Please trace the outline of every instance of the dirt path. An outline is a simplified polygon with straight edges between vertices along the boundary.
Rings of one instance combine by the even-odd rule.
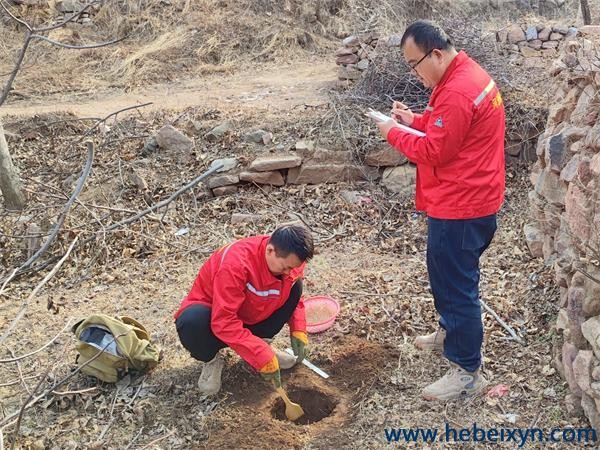
[[[221,75],[195,79],[174,83],[155,85],[128,92],[119,91],[99,92],[92,96],[85,94],[75,94],[68,96],[52,96],[31,100],[12,101],[0,108],[0,116],[27,116],[57,112],[71,112],[80,117],[101,117],[124,108],[149,102],[154,103],[144,109],[182,109],[195,106],[214,107],[221,110],[250,109],[269,111],[285,111],[300,105],[315,106],[327,102],[326,91],[335,81],[335,67],[330,61],[322,62],[295,64],[286,67],[272,68],[256,72],[241,72],[226,76]]]

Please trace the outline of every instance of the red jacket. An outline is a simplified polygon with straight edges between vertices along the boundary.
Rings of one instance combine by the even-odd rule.
[[[187,306],[199,303],[211,307],[211,327],[214,335],[234,350],[255,369],[260,369],[272,359],[274,354],[270,346],[243,326],[255,324],[268,318],[285,303],[289,296],[292,285],[298,279],[302,277],[305,264],[291,271],[289,275],[277,278],[269,271],[265,256],[269,236],[258,236],[242,239],[220,249],[213,253],[201,268],[190,292],[183,300],[175,315],[175,320]],[[306,323],[304,305],[301,299],[288,324],[291,331],[306,331]]]
[[[417,165],[416,207],[432,217],[442,219],[462,219],[482,217],[496,213],[500,208],[504,198],[505,180],[504,136],[505,130],[505,116],[502,98],[493,80],[478,64],[461,51],[453,60],[432,93],[428,106],[423,114],[417,114],[411,127],[426,132],[426,137],[419,137],[396,128],[389,130],[387,141]]]

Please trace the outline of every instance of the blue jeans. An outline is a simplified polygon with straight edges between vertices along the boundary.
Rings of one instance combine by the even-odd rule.
[[[445,329],[444,356],[471,373],[481,366],[481,347],[483,340],[483,327],[481,319],[481,306],[479,300],[479,282],[480,278],[479,261],[480,257],[490,244],[497,227],[495,214],[481,218],[450,220],[428,217],[427,265],[430,284],[436,309],[440,315],[440,326]]]

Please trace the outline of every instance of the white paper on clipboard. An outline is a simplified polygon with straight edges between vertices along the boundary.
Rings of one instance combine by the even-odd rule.
[[[377,122],[385,122],[392,119],[391,117],[384,114],[378,111],[372,109],[368,109],[370,110],[365,114]],[[398,124],[397,127],[406,132],[418,136],[423,137],[427,135],[423,132],[402,124]]]

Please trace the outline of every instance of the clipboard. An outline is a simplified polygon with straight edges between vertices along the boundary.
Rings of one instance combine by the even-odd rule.
[[[369,108],[369,111],[365,115],[369,117],[375,121],[379,123],[388,121],[393,120],[391,117],[384,114],[378,111]],[[397,124],[397,127],[406,132],[415,135],[419,137],[424,137],[427,135],[423,132],[415,129],[405,125],[401,124]]]

